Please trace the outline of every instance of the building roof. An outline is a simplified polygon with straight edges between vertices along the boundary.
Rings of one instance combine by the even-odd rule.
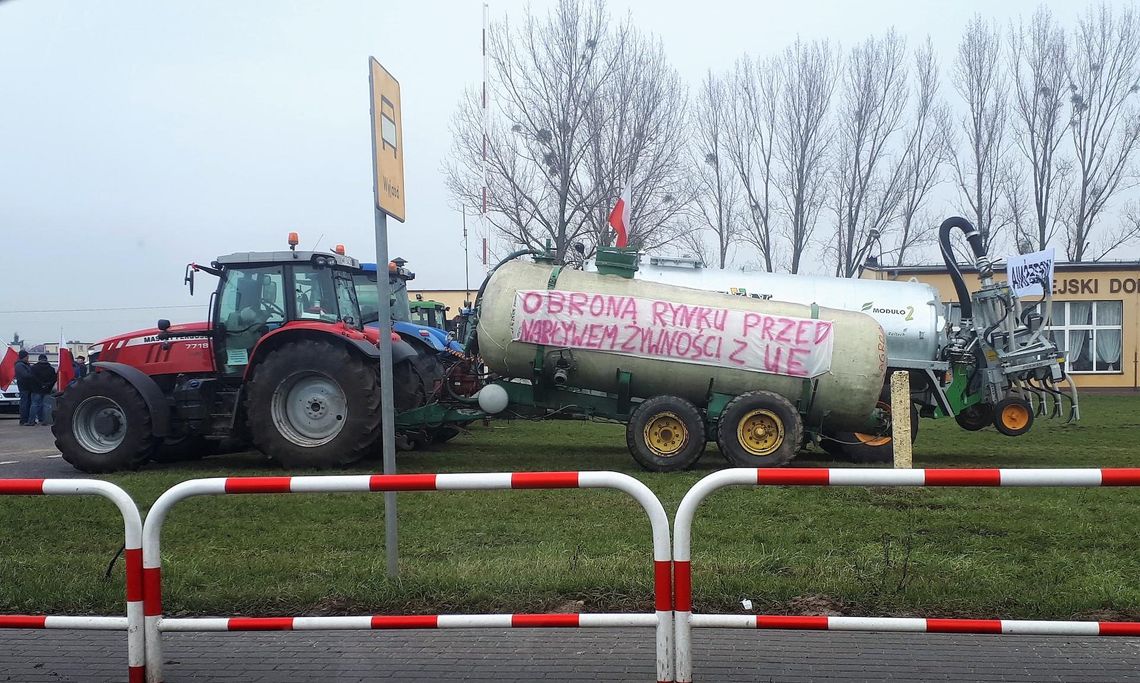
[[[1140,261],[1125,261],[1071,262],[1056,262],[1054,266],[1056,271],[1094,271],[1117,270],[1140,270]],[[865,270],[897,274],[932,274],[947,273],[945,264],[931,265],[895,266],[883,266],[867,265]],[[964,273],[973,273],[978,272],[976,266],[972,265],[960,264],[959,268]],[[993,264],[994,272],[1004,272],[1006,267],[1005,262]]]

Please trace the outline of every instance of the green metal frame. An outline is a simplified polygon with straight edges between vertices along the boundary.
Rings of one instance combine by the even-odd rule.
[[[963,364],[953,364],[951,382],[943,389],[953,411],[952,415],[947,415],[940,407],[936,407],[933,414],[934,418],[950,417],[959,414],[964,408],[984,402],[984,392],[969,394],[968,389],[971,368]],[[983,369],[977,369],[979,373]]]

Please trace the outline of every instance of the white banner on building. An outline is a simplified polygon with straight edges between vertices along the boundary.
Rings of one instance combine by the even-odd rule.
[[[1055,252],[1053,246],[1043,251],[1008,257],[1007,262],[1007,276],[1011,288],[1017,296],[1042,296],[1045,291],[1044,287],[1052,288],[1054,274]]]
[[[588,349],[610,353],[740,369],[796,377],[816,377],[829,371],[833,352],[833,326],[830,321],[799,318],[617,295],[551,290],[528,290],[516,292],[512,335],[516,341],[553,347]]]

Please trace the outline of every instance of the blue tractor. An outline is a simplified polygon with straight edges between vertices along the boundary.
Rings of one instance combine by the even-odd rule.
[[[442,329],[413,322],[406,283],[416,277],[407,267],[405,259],[395,258],[388,264],[388,276],[392,329],[418,353],[412,363],[405,364],[407,376],[394,378],[399,385],[414,387],[417,398],[430,403],[446,391],[471,391],[476,379],[469,376],[468,364],[460,362],[465,359],[463,346]],[[367,326],[379,326],[378,313],[377,266],[373,263],[364,263],[354,276],[362,319]],[[447,424],[425,425],[412,429],[397,428],[397,446],[409,449],[447,441],[461,433],[461,425]]]

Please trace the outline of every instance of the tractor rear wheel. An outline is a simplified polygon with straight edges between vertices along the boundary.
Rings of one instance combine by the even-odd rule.
[[[150,457],[156,445],[149,409],[140,394],[128,381],[108,371],[96,371],[79,380],[56,399],[52,427],[55,443],[63,458],[77,469],[89,473],[104,473],[136,468]]]
[[[690,467],[702,456],[706,443],[706,433],[704,421],[700,412],[690,401],[676,396],[663,395],[650,398],[639,404],[634,410],[627,425],[627,446],[634,459],[646,470],[656,472],[680,471]]]
[[[717,443],[721,452],[730,463],[739,467],[777,467],[785,465],[797,455],[803,441],[803,425],[801,416],[794,406],[783,396],[769,391],[754,391],[737,396],[728,403],[719,419]]]
[[[246,409],[250,434],[258,449],[288,467],[306,467],[325,468],[347,465],[364,457],[370,444],[375,443],[381,420],[380,395],[377,367],[340,345],[318,340],[302,340],[286,344],[272,351],[255,369],[247,390]]]

